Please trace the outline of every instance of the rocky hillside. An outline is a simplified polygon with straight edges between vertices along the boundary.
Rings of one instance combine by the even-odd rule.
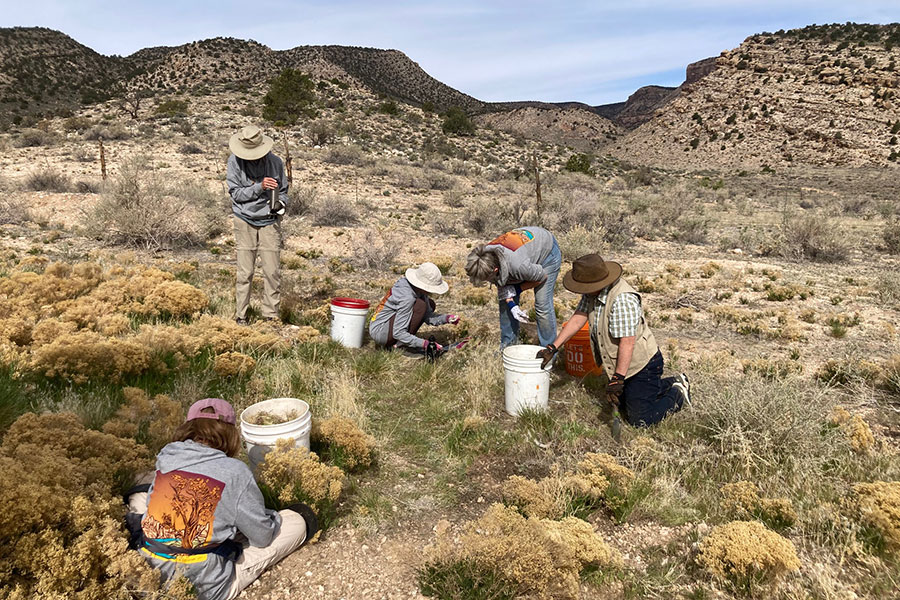
[[[482,110],[485,104],[432,78],[416,63],[400,51],[338,46],[303,46],[284,51],[275,51],[257,42],[227,38],[215,38],[173,47],[156,47],[141,50],[126,58],[101,55],[59,32],[41,28],[0,28],[0,121],[19,121],[25,115],[51,115],[107,98],[125,87],[159,93],[186,91],[201,93],[214,88],[247,85],[265,81],[285,67],[301,69],[321,79],[337,78],[413,104],[433,103],[438,110],[458,105],[470,111]]]
[[[492,112],[478,115],[474,118],[478,125],[492,128],[530,139],[571,147],[586,152],[596,152],[617,139],[624,131],[611,121],[589,110],[578,108],[546,107],[525,107],[499,112]]]
[[[687,168],[778,168],[794,163],[855,166],[897,164],[900,127],[900,74],[897,64],[900,59],[900,25],[875,26],[850,24],[821,26],[752,36],[737,48],[724,53],[716,59],[717,68],[703,78],[683,86],[680,93],[653,118],[623,139],[613,153],[636,162]]]

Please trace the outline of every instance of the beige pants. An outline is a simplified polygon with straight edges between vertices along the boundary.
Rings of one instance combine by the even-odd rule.
[[[306,523],[302,516],[292,510],[279,510],[282,522],[279,532],[270,544],[265,547],[255,547],[245,544],[241,556],[235,563],[235,571],[228,597],[231,600],[239,595],[242,590],[248,586],[259,577],[261,573],[271,566],[279,562],[299,547],[306,540]],[[128,511],[143,514],[147,511],[148,493],[136,493],[129,496]]]
[[[235,215],[233,218],[237,260],[236,293],[236,318],[245,318],[250,304],[251,287],[257,256],[259,256],[264,282],[264,292],[261,311],[264,318],[278,318],[280,298],[280,252],[282,244],[282,229],[280,216],[274,224],[262,227],[252,226]]]

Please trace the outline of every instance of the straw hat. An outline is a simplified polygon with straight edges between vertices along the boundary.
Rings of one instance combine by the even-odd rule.
[[[447,292],[449,288],[448,284],[443,279],[440,270],[437,266],[430,262],[426,262],[416,268],[410,268],[406,270],[405,276],[412,285],[429,293],[442,294]]]
[[[265,156],[272,148],[274,144],[274,140],[270,137],[263,134],[261,129],[255,125],[250,125],[241,129],[239,132],[232,135],[229,141],[229,147],[233,154],[239,158],[246,160],[257,160]]]
[[[618,280],[622,273],[622,266],[618,263],[604,260],[599,254],[589,254],[575,260],[571,271],[564,276],[563,283],[564,287],[571,292],[583,294],[592,294],[600,292],[604,288]]]

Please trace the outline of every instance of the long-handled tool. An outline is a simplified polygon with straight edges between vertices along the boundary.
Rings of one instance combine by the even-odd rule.
[[[431,335],[426,350],[426,360],[433,362],[439,357],[453,350],[457,350],[462,348],[469,342],[470,338],[465,338],[457,342],[452,342],[442,346],[441,350],[438,350],[435,336]]]
[[[612,409],[611,432],[613,438],[616,443],[621,443],[622,421],[617,403],[612,403]]]

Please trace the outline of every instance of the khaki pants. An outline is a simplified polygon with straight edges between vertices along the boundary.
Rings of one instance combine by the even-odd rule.
[[[282,242],[281,217],[272,225],[260,227],[251,225],[238,217],[233,216],[237,261],[236,292],[236,318],[245,318],[250,304],[251,287],[257,256],[259,256],[264,282],[264,292],[261,311],[264,318],[278,318],[280,298],[280,253]]]

